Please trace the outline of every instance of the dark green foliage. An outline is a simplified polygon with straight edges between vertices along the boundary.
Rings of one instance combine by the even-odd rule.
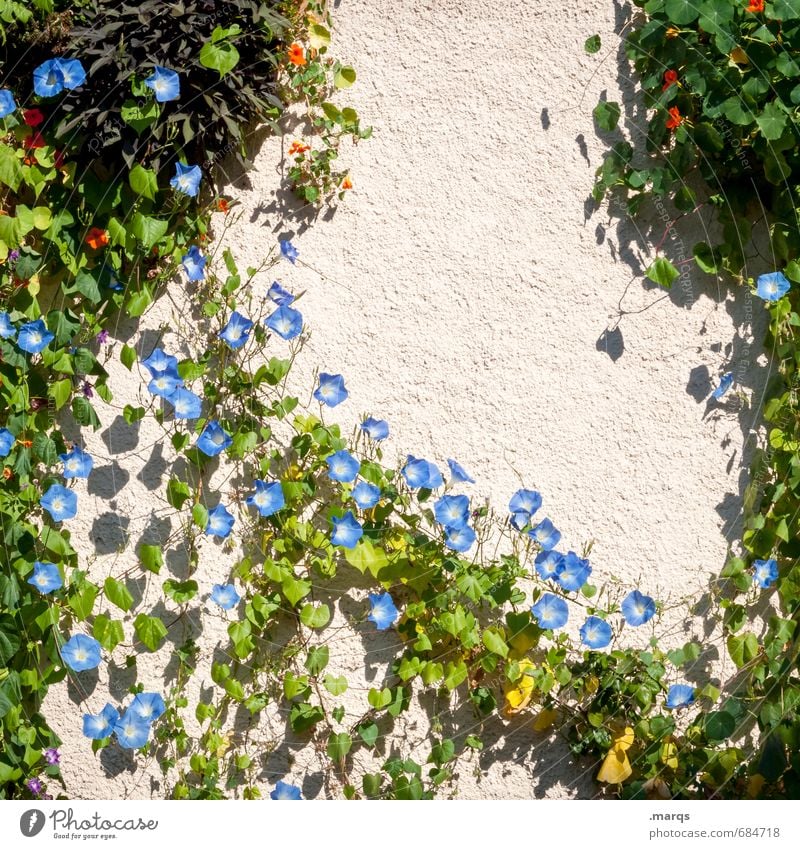
[[[255,121],[270,121],[279,115],[281,104],[276,92],[276,60],[273,52],[287,22],[277,11],[278,0],[194,0],[126,2],[115,0],[89,0],[72,10],[66,38],[61,30],[51,27],[29,34],[25,51],[16,54],[10,70],[11,49],[6,48],[7,85],[22,94],[30,92],[32,70],[54,54],[80,59],[87,72],[87,82],[80,88],[43,101],[41,107],[48,117],[44,126],[69,149],[82,168],[93,166],[98,173],[114,170],[122,157],[128,167],[139,161],[160,172],[162,182],[170,177],[176,156],[207,169],[230,153],[244,161],[246,126]],[[143,81],[157,64],[180,73],[181,98],[158,105]]]

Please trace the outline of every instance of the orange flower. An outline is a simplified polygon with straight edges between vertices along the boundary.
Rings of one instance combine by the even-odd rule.
[[[13,476],[13,472],[10,467],[5,466],[3,470],[3,476],[5,480],[10,480]]]
[[[678,75],[676,71],[670,69],[665,71],[663,79],[662,91],[666,91],[672,84],[676,83],[678,79]]]
[[[296,66],[302,66],[306,64],[306,60],[304,48],[299,44],[295,42],[290,45],[288,52],[288,58],[290,63]]]
[[[746,11],[752,13],[764,13],[764,0],[749,0],[749,4]]]
[[[352,189],[353,185],[351,180],[349,176],[346,176],[343,181],[341,185],[342,190],[347,190]]]
[[[86,244],[91,248],[96,250],[109,244],[109,238],[107,233],[104,229],[96,227],[92,227],[89,231],[85,239]]]
[[[291,155],[302,154],[309,150],[310,146],[302,143],[298,141],[294,141],[289,148],[288,155],[293,156]]]
[[[666,29],[665,37],[671,39],[676,37],[680,34],[680,30],[675,27],[671,26]]]
[[[684,121],[684,117],[680,115],[678,107],[671,107],[668,111],[670,116],[666,122],[666,128],[675,130]]]
[[[228,201],[224,198],[219,198],[217,201],[217,210],[221,212],[226,214],[230,209],[230,205]]]
[[[18,439],[17,441],[22,447],[27,448],[31,448],[33,444],[31,440],[23,439]]]

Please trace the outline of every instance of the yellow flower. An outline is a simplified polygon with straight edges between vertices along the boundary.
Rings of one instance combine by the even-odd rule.
[[[627,752],[634,743],[634,732],[632,727],[626,727],[621,735],[616,738],[603,763],[597,777],[598,781],[613,784],[621,784],[632,775],[632,768],[627,756]]]
[[[534,686],[533,678],[528,672],[532,672],[536,666],[528,659],[523,659],[517,662],[522,675],[515,683],[507,682],[505,686],[506,714],[511,715],[516,714],[525,708],[532,698]]]

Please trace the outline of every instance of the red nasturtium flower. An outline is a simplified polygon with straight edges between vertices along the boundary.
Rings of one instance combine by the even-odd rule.
[[[13,472],[11,468],[7,466],[3,468],[3,476],[5,480],[9,480],[14,477],[13,476]]]
[[[680,113],[678,107],[672,107],[668,110],[669,116],[666,122],[666,128],[675,130],[684,121],[684,117]]]
[[[306,64],[306,60],[304,48],[299,44],[295,42],[290,45],[288,52],[288,58],[290,63],[296,66],[302,66]]]
[[[294,141],[291,145],[288,152],[290,156],[304,153],[310,149],[310,146],[302,143],[298,141]]]
[[[230,205],[228,201],[224,198],[219,198],[216,204],[218,212],[219,211],[226,214],[230,209]]]
[[[678,73],[674,70],[670,69],[664,72],[663,80],[662,91],[666,91],[672,84],[676,83],[678,79]]]
[[[32,108],[23,110],[23,119],[25,124],[31,127],[35,127],[42,123],[44,119],[44,114],[37,108]]]
[[[45,147],[46,145],[45,140],[39,131],[34,131],[29,137],[25,139],[25,145],[28,150],[32,150]]]
[[[351,180],[349,176],[346,176],[343,181],[341,185],[342,190],[347,190],[352,189],[353,185]]]
[[[96,250],[109,244],[109,238],[107,233],[104,229],[97,227],[92,227],[89,231],[85,239],[86,244],[91,248]]]
[[[56,149],[54,156],[54,164],[57,169],[61,169],[64,164],[64,155],[63,151]]]
[[[749,4],[746,10],[751,13],[764,13],[764,0],[749,0]]]

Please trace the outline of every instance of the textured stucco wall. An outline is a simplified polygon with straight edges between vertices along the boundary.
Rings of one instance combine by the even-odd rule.
[[[457,457],[478,479],[472,494],[504,509],[510,494],[523,483],[543,492],[545,513],[559,526],[568,549],[592,540],[596,582],[616,577],[668,600],[700,595],[735,540],[758,400],[749,408],[735,398],[709,405],[707,398],[722,371],[733,370],[746,394],[763,386],[762,307],[743,292],[734,298],[690,270],[668,298],[639,280],[664,225],[611,221],[605,209],[592,213],[587,197],[605,145],[594,134],[590,110],[603,93],[626,104],[624,124],[634,134],[642,117],[618,59],[620,8],[581,0],[569,6],[532,7],[528,2],[341,0],[336,9],[335,51],[358,68],[359,82],[345,97],[375,129],[374,139],[343,151],[356,189],[334,216],[313,223],[294,216],[277,163],[293,137],[266,139],[248,178],[234,178],[229,191],[243,202],[244,216],[223,238],[242,266],[257,264],[279,236],[291,235],[310,268],[284,266],[281,282],[305,292],[301,306],[313,336],[297,368],[296,385],[310,384],[314,368],[345,374],[351,398],[329,416],[349,428],[367,411],[391,421],[388,461],[413,453],[436,461]],[[112,367],[116,407],[103,415],[103,430],[86,441],[99,466],[81,490],[82,514],[71,524],[95,575],[118,574],[136,563],[132,551],[140,537],[152,543],[169,535],[168,508],[156,486],[171,454],[157,445],[160,429],[147,420],[131,431],[119,415],[145,384],[116,363]],[[79,730],[81,712],[102,708],[109,688],[119,699],[134,679],[121,649],[97,677],[53,688],[45,710],[64,740],[63,771],[71,794],[84,797],[148,797],[162,792],[157,766],[108,752],[95,759]],[[522,721],[487,731],[497,742],[461,769],[457,791],[464,797],[589,797],[594,763],[575,764],[559,739],[541,740]],[[253,739],[278,748],[264,763],[263,786],[286,774],[302,783],[307,797],[337,792],[320,774],[321,759],[297,741],[284,742],[281,716],[269,713]],[[381,653],[393,640],[363,631],[337,641],[332,663],[351,677],[353,698],[381,677]],[[190,317],[180,317],[187,287],[176,284],[174,299],[160,302],[131,341],[149,353],[162,321],[175,328],[164,340],[168,349],[189,333]],[[210,583],[224,579],[233,556],[206,542],[198,578]],[[207,603],[201,643],[207,666],[229,620]],[[138,661],[139,681],[159,689],[169,647]],[[697,240],[697,219],[682,223],[667,250],[678,260]],[[682,644],[700,626],[676,613],[664,626],[667,643]],[[418,709],[402,719],[403,737],[424,747],[428,719]],[[696,680],[720,672],[712,635]],[[154,605],[160,596],[159,581],[150,576],[135,581],[140,595]],[[444,721],[463,728],[472,721],[464,710],[438,706]],[[600,55],[585,56],[582,42],[595,31],[604,38]],[[610,337],[621,297],[628,314]],[[176,575],[184,568],[178,548],[168,558]],[[345,622],[349,601],[338,602],[335,625]],[[198,672],[189,698],[210,685]],[[263,295],[273,275],[263,275],[256,288]],[[124,529],[132,544],[119,554]]]

